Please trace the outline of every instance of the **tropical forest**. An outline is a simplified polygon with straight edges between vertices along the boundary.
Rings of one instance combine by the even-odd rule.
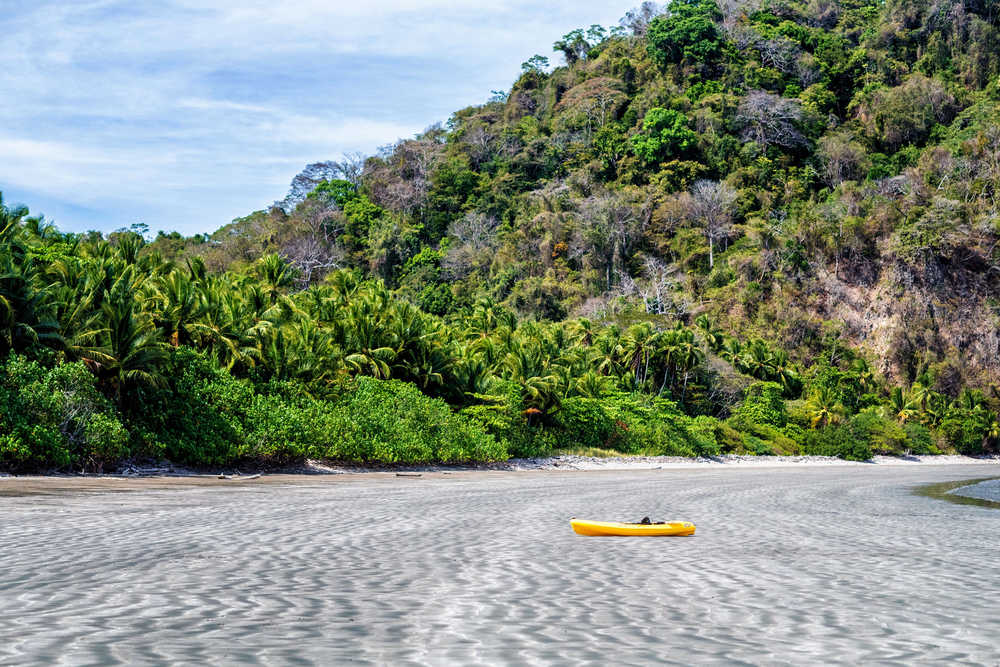
[[[369,464],[490,462],[564,452],[591,455],[823,455],[863,461],[877,454],[987,454],[1000,448],[1000,9],[994,0],[675,0],[636,6],[616,25],[582,27],[554,40],[552,53],[527,57],[512,86],[372,155],[352,154],[307,166],[294,180],[288,196],[206,234],[151,233],[142,223],[110,233],[67,233],[23,204],[0,201],[0,471],[109,471],[126,461],[155,460],[200,467],[322,460]]]

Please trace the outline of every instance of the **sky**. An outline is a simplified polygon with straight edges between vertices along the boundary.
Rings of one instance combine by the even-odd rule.
[[[373,153],[381,146],[415,134],[464,107],[485,102],[494,90],[509,90],[525,60],[538,52],[559,63],[551,44],[568,31],[596,23],[611,26],[638,1],[576,0],[492,0],[488,2],[437,0],[0,0],[0,189],[6,203],[25,203],[33,214],[43,213],[63,231],[112,230],[140,222],[155,230],[205,233],[284,197],[292,179],[307,163],[340,158],[345,152]]]

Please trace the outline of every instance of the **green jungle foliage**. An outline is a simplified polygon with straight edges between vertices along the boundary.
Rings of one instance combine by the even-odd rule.
[[[512,88],[374,156],[311,165],[295,179],[289,199],[204,235],[143,237],[142,226],[109,234],[64,234],[23,207],[0,204],[0,469],[102,469],[126,458],[163,458],[194,465],[331,459],[364,462],[489,461],[567,449],[681,455],[818,453],[863,460],[876,453],[994,453],[1000,441],[1000,14],[993,3],[959,0],[675,0],[664,7],[646,2],[615,26],[575,30],[553,44],[566,64],[552,68],[545,56],[530,57]]]

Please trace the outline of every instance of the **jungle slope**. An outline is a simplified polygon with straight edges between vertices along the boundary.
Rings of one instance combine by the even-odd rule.
[[[998,219],[1000,164],[1000,36],[996,11],[991,2],[928,0],[773,2],[693,0],[640,8],[623,19],[623,28],[573,31],[555,44],[567,64],[550,71],[541,55],[530,59],[509,93],[455,113],[449,121],[370,159],[313,165],[300,176],[283,208],[258,212],[219,231],[206,243],[180,243],[181,253],[199,254],[218,270],[246,264],[274,250],[318,277],[331,266],[351,266],[383,279],[410,300],[436,315],[460,311],[485,297],[504,302],[521,316],[554,319],[583,315],[621,322],[646,314],[668,321],[706,314],[721,328],[747,338],[764,337],[806,363],[835,337],[860,350],[893,383],[908,385],[930,368],[935,389],[954,396],[966,385],[986,390],[1000,382]],[[178,252],[178,239],[158,241],[167,255]],[[311,187],[329,181],[296,209]]]

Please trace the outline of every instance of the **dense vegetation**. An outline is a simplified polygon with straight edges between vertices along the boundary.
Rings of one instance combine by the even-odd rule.
[[[206,235],[144,237],[142,227],[109,234],[65,235],[21,207],[0,207],[0,355],[0,468],[99,467],[126,457],[163,457],[190,464],[216,465],[243,460],[293,461],[309,457],[362,461],[493,460],[562,448],[685,455],[820,453],[862,459],[876,453],[993,452],[1000,441],[1000,10],[982,0],[675,0],[664,8],[646,2],[611,30],[598,26],[571,32],[553,45],[566,64],[553,69],[543,55],[527,60],[513,89],[370,157],[311,165],[297,177],[287,199]]]

